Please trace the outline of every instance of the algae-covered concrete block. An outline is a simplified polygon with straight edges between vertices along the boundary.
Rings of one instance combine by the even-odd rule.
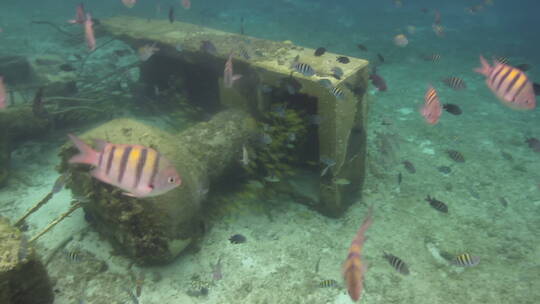
[[[77,151],[70,145],[65,145],[60,154],[62,158],[61,172],[72,171],[72,177],[66,185],[71,189],[75,197],[89,202],[83,206],[88,220],[103,235],[109,238],[119,251],[131,257],[139,264],[163,264],[171,261],[200,234],[201,221],[200,206],[208,191],[209,184],[212,179],[220,176],[237,158],[239,152],[237,147],[246,141],[254,124],[245,112],[237,111],[224,111],[209,121],[198,124],[179,134],[170,134],[159,129],[131,119],[115,119],[81,135],[82,139],[90,143],[92,139],[100,139],[119,144],[136,144],[154,148],[170,160],[181,175],[182,185],[164,194],[155,197],[140,199],[125,196],[120,189],[103,183],[91,177],[87,166],[79,165],[70,165],[66,162]]]
[[[150,20],[133,17],[119,16],[101,21],[102,29],[123,40],[135,48],[155,42],[161,50],[142,65],[142,79],[152,85],[160,84],[160,79],[167,79],[168,72],[176,77],[183,77],[189,88],[191,99],[196,99],[197,91],[205,96],[196,100],[197,105],[203,101],[210,104],[243,109],[264,123],[264,118],[276,103],[286,104],[288,108],[317,118],[316,134],[307,139],[308,146],[317,149],[298,149],[297,153],[303,153],[302,157],[316,164],[311,168],[319,194],[317,200],[309,204],[326,215],[338,216],[359,197],[365,174],[367,109],[366,90],[368,83],[368,61],[357,58],[348,58],[350,62],[342,63],[336,61],[339,55],[327,52],[321,56],[314,56],[314,50],[297,46],[289,42],[275,42],[216,30],[180,22],[170,23],[164,20]],[[223,86],[223,68],[229,54],[233,54],[234,73],[244,75],[231,89]],[[316,71],[315,75],[307,77],[293,70],[291,66],[295,61],[310,65]],[[336,164],[321,177],[320,172],[326,165],[317,165],[323,159],[329,159]],[[336,96],[332,92],[333,87],[343,92],[343,96]]]
[[[44,304],[53,303],[54,296],[49,278],[45,268],[39,259],[34,250],[23,235],[15,228],[11,226],[6,218],[0,218],[0,303],[5,304]]]

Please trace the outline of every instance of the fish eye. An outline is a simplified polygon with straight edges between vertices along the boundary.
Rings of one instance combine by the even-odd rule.
[[[168,178],[168,182],[171,183],[175,183],[175,179],[176,181],[175,177],[172,177],[172,176]]]

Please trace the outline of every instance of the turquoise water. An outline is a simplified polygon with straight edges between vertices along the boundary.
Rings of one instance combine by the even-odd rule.
[[[185,176],[180,190],[195,193],[193,198],[182,198],[182,203],[195,201],[199,207],[188,227],[171,227],[193,233],[191,245],[163,263],[134,263],[146,259],[143,253],[134,254],[121,235],[136,225],[129,221],[117,231],[100,229],[97,219],[100,200],[76,196],[84,180],[74,178],[43,207],[26,220],[23,233],[28,240],[40,233],[50,222],[69,209],[73,200],[84,205],[32,244],[53,283],[54,303],[295,303],[351,303],[341,271],[349,247],[370,206],[374,206],[373,225],[367,230],[361,258],[367,264],[360,303],[540,303],[540,249],[538,244],[540,196],[538,154],[525,141],[540,136],[537,110],[515,110],[500,102],[485,84],[485,77],[472,71],[480,66],[479,57],[507,57],[509,66],[531,65],[526,73],[532,82],[540,82],[538,42],[538,4],[533,1],[450,1],[353,1],[217,1],[191,0],[191,9],[183,9],[181,1],[140,0],[130,9],[119,0],[85,2],[85,9],[93,15],[97,50],[89,52],[82,26],[65,22],[74,18],[78,1],[26,2],[3,0],[0,5],[0,73],[4,78],[12,103],[0,113],[1,147],[10,158],[1,164],[10,173],[0,187],[0,214],[13,223],[51,191],[62,167],[62,149],[69,133],[82,134],[124,116],[175,135],[209,121],[227,107],[218,105],[221,91],[218,85],[229,50],[218,49],[219,65],[213,66],[213,54],[184,70],[170,66],[166,60],[176,46],[180,53],[190,45],[160,45],[153,57],[141,63],[137,48],[153,42],[135,43],[102,30],[99,24],[112,17],[129,16],[145,21],[160,40],[159,29],[182,22],[236,34],[274,41],[315,49],[322,46],[332,53],[367,60],[388,85],[388,91],[380,92],[370,83],[362,102],[369,102],[366,140],[367,150],[365,181],[349,206],[337,217],[326,217],[311,206],[308,199],[319,197],[319,188],[310,181],[320,177],[319,153],[309,143],[319,127],[308,126],[307,131],[293,121],[286,128],[298,128],[294,136],[308,143],[296,158],[275,165],[285,172],[289,166],[294,173],[288,179],[257,168],[254,173],[241,165],[243,141],[235,139],[227,168],[217,177],[198,183]],[[442,103],[458,104],[463,113],[457,116],[444,111],[436,125],[428,125],[419,112],[428,86],[433,84]],[[45,126],[38,116],[23,124],[10,118],[29,109],[39,87],[44,87]],[[263,133],[245,143],[254,163],[259,147],[268,145],[282,152],[277,136],[268,144],[266,121],[257,115]],[[227,92],[249,92],[253,79],[237,55],[233,61],[236,72],[245,74]],[[121,203],[129,212],[138,208],[160,209],[167,194],[148,200],[126,200]],[[385,251],[405,261],[411,274],[399,274],[383,256]],[[479,258],[478,266],[460,267],[452,264],[453,259],[464,252]],[[253,62],[261,62],[267,49],[246,42]],[[467,88],[455,91],[441,80],[451,76],[462,78]],[[448,213],[439,212],[424,200],[428,195],[447,204]],[[440,12],[444,35],[439,38],[432,29],[436,11]],[[401,48],[393,42],[396,35],[405,34],[409,43]],[[194,153],[192,160],[183,160],[182,164],[203,164],[202,155]],[[118,188],[94,181],[93,188],[111,192]],[[246,237],[246,243],[233,244],[228,239],[238,233]],[[465,162],[454,161],[446,150],[458,150]],[[285,109],[313,111],[301,101]],[[201,146],[209,137],[194,135],[190,142]],[[2,65],[4,62],[31,62],[30,73],[24,65]],[[334,287],[319,287],[322,280],[336,280]],[[301,196],[290,192],[286,182],[303,191]],[[167,12],[174,7],[174,24],[170,25]],[[149,145],[143,135],[131,144]],[[286,95],[276,91],[267,94],[279,99]],[[435,62],[423,58],[434,54],[441,55]],[[402,164],[408,160],[415,168],[414,173]],[[174,222],[167,216],[156,223]],[[182,212],[169,217],[186,217]],[[268,111],[279,116],[282,110]]]

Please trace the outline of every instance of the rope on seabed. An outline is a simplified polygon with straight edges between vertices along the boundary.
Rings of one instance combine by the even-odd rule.
[[[33,237],[29,240],[30,243],[36,240],[51,229],[76,210],[82,206],[83,205],[79,202],[78,202],[73,205],[72,205],[70,209],[52,222],[44,229],[39,233]]]

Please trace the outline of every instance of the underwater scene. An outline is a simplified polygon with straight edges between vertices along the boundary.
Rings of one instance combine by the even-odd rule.
[[[536,105],[540,89],[539,1],[529,0],[336,0],[174,0],[42,1],[0,0],[0,304],[252,304],[441,303],[540,304],[540,117]]]

